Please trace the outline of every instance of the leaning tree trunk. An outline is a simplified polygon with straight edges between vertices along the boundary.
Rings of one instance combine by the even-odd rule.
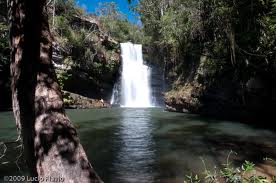
[[[64,182],[102,182],[93,169],[89,162],[77,135],[76,130],[68,118],[64,111],[62,95],[51,60],[52,52],[51,39],[45,2],[47,0],[9,0],[10,36],[10,42],[12,50],[11,55],[12,94],[14,112],[17,126],[22,135],[26,160],[32,176],[49,177],[61,177],[65,179]]]

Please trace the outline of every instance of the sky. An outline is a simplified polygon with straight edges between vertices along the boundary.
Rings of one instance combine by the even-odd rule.
[[[129,21],[133,23],[138,24],[139,22],[139,20],[135,17],[139,16],[133,12],[129,9],[129,4],[127,0],[76,0],[77,5],[84,8],[87,12],[92,13],[97,9],[99,1],[100,2],[114,2],[118,5],[119,9],[122,13],[126,14]],[[132,4],[138,3],[137,2],[138,0],[132,0]]]

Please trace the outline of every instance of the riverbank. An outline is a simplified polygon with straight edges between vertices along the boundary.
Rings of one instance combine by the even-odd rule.
[[[85,109],[104,108],[110,108],[111,106],[109,102],[102,99],[95,99],[86,97],[81,95],[66,91],[63,90],[62,92],[63,92],[64,105],[66,109]],[[8,111],[12,111],[12,108],[2,108],[1,107],[0,112]]]

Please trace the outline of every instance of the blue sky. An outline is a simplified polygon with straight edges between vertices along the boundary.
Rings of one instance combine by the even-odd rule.
[[[127,0],[75,0],[77,4],[85,9],[86,9],[87,12],[95,12],[96,8],[97,9],[99,1],[100,2],[114,2],[118,5],[119,9],[122,13],[126,14],[129,21],[136,24],[139,22],[135,17],[139,15],[133,13],[129,8],[129,5]],[[138,0],[132,0],[132,4],[138,3],[137,2]]]

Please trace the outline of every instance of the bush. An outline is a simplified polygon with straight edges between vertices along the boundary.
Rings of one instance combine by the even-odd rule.
[[[233,152],[231,151],[228,155],[227,159],[225,164],[221,165],[224,167],[220,170],[219,170],[215,167],[213,171],[207,169],[206,166],[205,161],[201,158],[204,168],[204,172],[200,174],[202,175],[195,174],[187,175],[185,181],[184,179],[184,183],[197,183],[201,182],[212,183],[220,183],[219,179],[220,180],[223,179],[228,183],[266,183],[268,182],[267,177],[258,176],[255,169],[254,170],[255,164],[253,163],[245,160],[243,164],[239,167],[234,167],[232,163],[228,160]],[[276,162],[274,160],[267,158],[263,159],[274,163],[276,166]],[[273,176],[272,179],[271,183],[276,183],[276,176]]]
[[[67,81],[72,75],[67,73],[67,71],[59,69],[56,69],[57,78],[60,86],[62,90],[64,87],[65,81]]]

